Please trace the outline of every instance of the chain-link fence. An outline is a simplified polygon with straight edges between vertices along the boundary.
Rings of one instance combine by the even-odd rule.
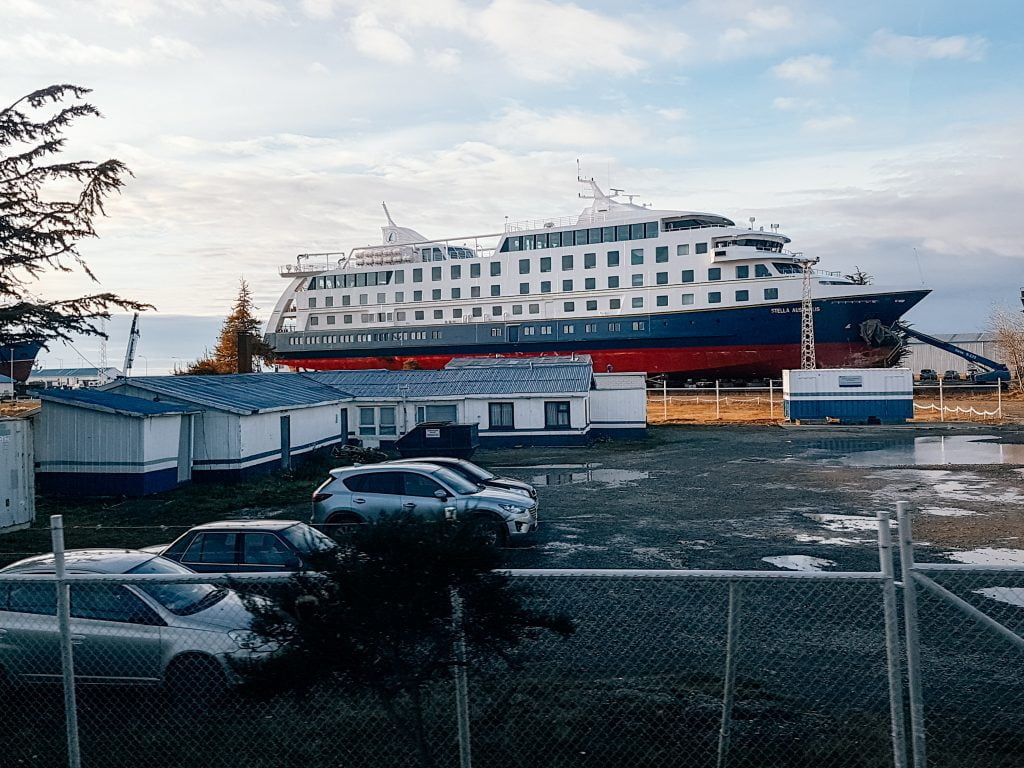
[[[924,765],[924,739],[931,766],[1019,766],[1024,752],[1024,639],[1024,570],[964,569],[902,563],[917,600],[900,622],[897,585],[888,538],[888,516],[880,525],[881,569],[865,573],[726,571],[510,571],[511,584],[530,608],[571,619],[576,629],[569,637],[539,632],[504,660],[455,646],[446,674],[404,691],[342,685],[331,677],[298,696],[259,695],[239,685],[246,660],[274,655],[274,642],[249,631],[254,603],[246,595],[276,596],[288,576],[184,574],[132,553],[72,556],[63,580],[70,585],[65,625],[54,573],[0,574],[0,668],[3,672],[0,762],[2,766],[150,766],[275,768],[337,766],[454,766],[486,768],[549,766],[868,767]],[[930,580],[984,611],[982,619],[925,585]],[[900,651],[903,630],[911,637],[907,659]],[[461,600],[456,596],[450,620],[458,626]],[[365,647],[368,659],[384,649]],[[923,718],[926,731],[911,730]]]

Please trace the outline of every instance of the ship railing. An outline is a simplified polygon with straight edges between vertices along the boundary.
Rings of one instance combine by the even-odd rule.
[[[593,224],[603,224],[609,221],[609,216],[605,213],[582,215],[526,220],[505,223],[505,233],[516,232],[537,229],[547,229],[566,226],[587,226]]]
[[[315,253],[301,254],[296,257],[295,263],[282,265],[279,268],[279,275],[283,277],[297,277],[318,274],[331,269],[338,265],[344,260],[345,254],[341,252]]]

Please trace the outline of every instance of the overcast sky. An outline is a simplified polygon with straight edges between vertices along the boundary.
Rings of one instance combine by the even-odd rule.
[[[87,86],[106,119],[81,122],[72,132],[69,156],[123,159],[136,175],[99,225],[100,237],[81,248],[104,289],[156,304],[160,314],[144,316],[140,351],[153,372],[200,354],[213,340],[242,276],[252,285],[265,319],[285,284],[276,269],[300,252],[339,250],[378,242],[384,199],[397,222],[435,238],[500,231],[504,221],[578,213],[576,161],[602,184],[625,188],[653,206],[717,212],[742,222],[779,223],[795,249],[821,258],[823,268],[848,271],[859,265],[882,285],[931,286],[935,293],[908,316],[920,329],[934,332],[983,331],[993,304],[1015,305],[1024,277],[1019,222],[1024,210],[1024,30],[1018,1],[906,0],[899,2],[696,0],[690,2],[503,0],[0,0],[0,101],[58,81]],[[45,282],[47,296],[90,289],[80,277]],[[111,328],[110,361],[119,366],[128,325]],[[77,351],[55,348],[44,363],[83,364]],[[95,361],[97,343],[84,340],[78,350]]]

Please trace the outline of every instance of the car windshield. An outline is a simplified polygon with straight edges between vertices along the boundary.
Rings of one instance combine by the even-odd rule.
[[[136,586],[169,611],[179,616],[192,615],[213,606],[227,594],[227,590],[208,584],[150,584]],[[192,574],[190,570],[171,561],[157,557],[130,569],[129,573],[154,574]]]
[[[436,478],[442,481],[451,489],[460,494],[472,494],[477,493],[481,490],[481,486],[468,480],[461,475],[446,468],[438,468],[434,474]]]
[[[463,470],[465,474],[470,475],[478,482],[484,482],[496,479],[495,475],[487,470],[477,465],[469,464],[468,466],[464,464],[460,464],[459,467]]]
[[[305,524],[298,524],[282,530],[281,535],[299,551],[304,553],[329,551],[337,547],[336,542],[326,535],[315,529]]]

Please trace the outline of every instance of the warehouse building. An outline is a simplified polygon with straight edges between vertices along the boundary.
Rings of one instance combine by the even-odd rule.
[[[910,369],[917,375],[923,369],[931,369],[941,374],[948,370],[957,371],[961,376],[965,375],[968,369],[974,367],[970,362],[961,357],[916,339],[910,338],[908,345],[911,354],[900,363]],[[958,333],[956,334],[932,334],[939,340],[950,343],[986,358],[1001,362],[1006,362],[996,340],[995,333]]]
[[[35,479],[33,469],[33,458],[32,421],[26,418],[0,418],[0,534],[19,530],[30,527],[35,518]]]
[[[172,489],[190,480],[192,471],[192,421],[198,409],[188,405],[157,402],[89,389],[56,389],[40,391],[41,408],[34,420],[34,439],[38,487],[45,492],[66,495],[122,495],[137,496]]]
[[[119,369],[112,367],[99,368],[95,367],[85,368],[63,368],[35,370],[31,372],[27,384],[31,387],[58,388],[91,388],[98,387],[116,379],[123,375]]]
[[[1,374],[0,375],[0,399],[9,399],[13,398],[15,394],[14,385],[14,381],[11,377]]]

